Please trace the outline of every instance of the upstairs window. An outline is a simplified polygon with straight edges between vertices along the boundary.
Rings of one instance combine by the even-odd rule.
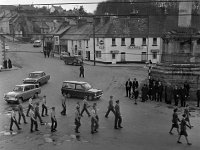
[[[116,46],[116,39],[114,38],[112,38],[112,46]]]
[[[135,38],[131,38],[131,46],[134,46],[135,44]]]
[[[143,38],[142,41],[142,45],[146,46],[146,38]]]
[[[157,46],[157,38],[153,38],[153,46]]]
[[[121,46],[125,46],[125,38],[121,38]]]

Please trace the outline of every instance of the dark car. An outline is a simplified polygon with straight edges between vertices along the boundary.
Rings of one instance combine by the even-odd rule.
[[[23,81],[24,84],[28,84],[26,83],[31,84],[39,84],[41,86],[43,84],[47,83],[50,78],[50,75],[45,75],[47,74],[43,71],[36,71],[29,73],[29,75],[27,79],[26,77]]]
[[[63,60],[63,58],[68,57],[70,56],[69,52],[61,52],[60,57],[61,60]]]
[[[82,56],[69,56],[67,57],[63,57],[63,60],[67,66],[69,64],[72,65],[82,65],[83,64],[83,60]]]
[[[103,91],[101,90],[92,88],[92,87],[89,83],[85,82],[75,81],[64,81],[62,86],[61,91],[62,95],[67,97],[70,98],[70,97],[83,98],[86,96],[87,96],[88,100],[98,99],[103,95]]]

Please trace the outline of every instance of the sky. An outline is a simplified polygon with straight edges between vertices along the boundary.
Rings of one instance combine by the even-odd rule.
[[[69,9],[78,8],[82,5],[84,7],[85,11],[89,13],[89,12],[93,13],[97,6],[96,2],[97,3],[104,1],[107,1],[105,0],[47,0],[49,1],[45,0],[0,0],[0,5],[17,5],[22,4],[20,5],[27,4],[45,4],[66,3],[92,3],[94,2],[95,4],[82,4],[80,5],[76,4],[74,5],[70,4],[66,5],[61,5],[64,9],[69,10]],[[50,4],[49,7],[51,6]],[[60,5],[55,5],[58,6]]]

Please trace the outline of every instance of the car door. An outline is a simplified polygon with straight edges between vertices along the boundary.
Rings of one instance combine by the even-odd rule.
[[[23,99],[25,100],[26,99],[30,98],[31,93],[30,86],[28,85],[24,87]]]
[[[28,96],[28,98],[30,98],[34,96],[36,92],[35,86],[34,85],[30,85],[29,87],[30,89],[29,93],[30,93]]]
[[[75,89],[76,93],[77,96],[75,97],[82,98],[85,96],[85,88],[81,85],[83,84],[76,84],[76,91]]]

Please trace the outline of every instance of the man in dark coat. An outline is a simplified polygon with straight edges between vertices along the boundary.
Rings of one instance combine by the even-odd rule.
[[[126,87],[126,97],[130,97],[131,95],[131,90],[132,84],[130,80],[129,78],[128,81],[127,80],[125,85]]]
[[[119,100],[116,101],[115,110],[115,120],[114,129],[123,128],[121,125],[122,121],[121,112],[120,111]]]
[[[5,60],[4,59],[3,64],[4,69],[7,69],[7,60]]]
[[[81,77],[81,75],[84,79],[84,68],[82,64],[80,67],[80,73],[79,77]]]
[[[177,86],[175,85],[173,92],[174,99],[175,105],[176,106],[178,106],[179,96],[179,90]]]
[[[181,107],[185,107],[186,103],[187,93],[186,88],[182,87],[181,86],[179,93],[180,91],[180,93]]]
[[[132,85],[133,93],[137,87],[138,89],[139,84],[136,78],[135,77],[133,83],[132,81]]]
[[[197,107],[199,107],[200,101],[200,89],[199,87],[196,93],[197,97]]]
[[[141,90],[142,92],[142,102],[143,102],[147,101],[148,97],[148,88],[146,84],[144,84]]]
[[[12,68],[12,63],[10,59],[8,59],[8,67],[9,69]]]

